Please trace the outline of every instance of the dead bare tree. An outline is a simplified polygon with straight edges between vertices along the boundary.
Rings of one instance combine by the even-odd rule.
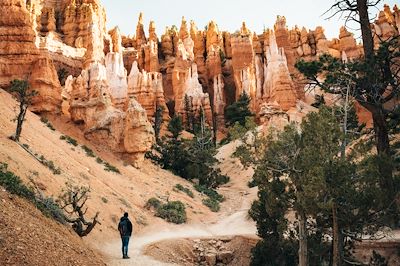
[[[62,209],[68,214],[66,217],[66,222],[71,223],[74,231],[81,237],[88,235],[92,231],[96,224],[100,224],[98,218],[99,212],[97,212],[91,221],[87,221],[85,217],[88,208],[84,206],[89,198],[90,187],[83,187],[73,186],[69,183],[66,184],[66,189],[63,190],[63,194],[59,197],[59,201]]]
[[[26,113],[28,108],[31,103],[32,99],[37,93],[36,91],[29,90],[29,85],[27,81],[25,80],[20,80],[14,79],[16,80],[11,81],[11,86],[10,91],[16,98],[19,103],[19,113],[15,120],[17,121],[17,125],[16,129],[15,134],[10,137],[13,141],[19,142],[20,134],[21,136],[23,121],[24,123]]]

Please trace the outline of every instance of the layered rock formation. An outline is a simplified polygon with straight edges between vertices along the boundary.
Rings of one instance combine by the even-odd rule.
[[[166,122],[171,115],[180,115],[185,119],[188,105],[197,116],[202,110],[209,125],[217,122],[219,130],[223,128],[225,107],[235,101],[244,92],[251,97],[251,108],[260,122],[268,124],[283,124],[287,122],[300,120],[306,112],[313,110],[307,103],[310,97],[305,97],[304,84],[293,64],[300,59],[311,60],[324,53],[346,60],[362,56],[363,48],[346,28],[341,28],[339,37],[328,41],[321,26],[313,30],[298,27],[288,30],[285,17],[278,16],[273,30],[267,30],[258,35],[250,30],[243,21],[240,30],[234,33],[220,31],[214,21],[209,22],[205,30],[199,30],[193,21],[189,24],[183,16],[180,27],[167,27],[165,33],[158,39],[155,23],[150,21],[147,37],[143,20],[143,13],[139,15],[135,36],[121,36],[118,27],[106,32],[105,23],[105,11],[98,0],[29,0],[2,0],[0,4],[0,88],[7,88],[13,79],[28,79],[32,88],[39,92],[33,103],[32,109],[36,112],[62,112],[76,123],[81,123],[87,137],[105,145],[131,162],[142,160],[144,152],[150,147],[153,140],[151,122],[154,118],[158,106],[164,109],[163,117]],[[373,25],[377,46],[380,39],[384,40],[399,34],[400,22],[400,12],[397,7],[392,10],[386,5]]]

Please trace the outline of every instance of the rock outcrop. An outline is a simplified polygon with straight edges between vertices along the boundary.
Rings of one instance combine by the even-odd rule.
[[[162,107],[164,121],[168,120],[170,115],[181,115],[185,119],[188,106],[198,115],[203,111],[208,124],[217,123],[219,129],[223,129],[225,108],[236,100],[243,93],[247,93],[251,98],[250,108],[261,123],[270,124],[301,120],[306,112],[312,111],[310,97],[305,97],[304,84],[293,64],[299,59],[312,60],[325,53],[348,61],[363,55],[362,45],[357,43],[352,33],[343,27],[338,37],[328,41],[321,26],[314,30],[298,27],[288,30],[285,17],[279,15],[272,30],[267,30],[258,36],[243,22],[239,31],[232,33],[220,31],[214,21],[209,22],[205,30],[199,30],[193,21],[189,24],[183,16],[179,29],[175,26],[167,27],[165,33],[158,39],[154,21],[150,22],[147,37],[143,20],[143,13],[139,15],[135,36],[122,36],[117,27],[106,32],[105,21],[105,11],[99,0],[65,0],[61,1],[47,0],[2,0],[0,4],[0,87],[7,89],[12,79],[26,79],[38,94],[33,101],[32,110],[38,112],[62,113],[70,117],[73,122],[80,123],[88,138],[105,145],[131,162],[142,160],[144,152],[150,147],[153,140],[150,121],[154,119],[157,107]],[[400,21],[400,12],[397,7],[392,10],[386,5],[372,26],[376,47],[381,39],[386,39],[399,35]],[[369,116],[362,114],[363,120],[367,120]]]

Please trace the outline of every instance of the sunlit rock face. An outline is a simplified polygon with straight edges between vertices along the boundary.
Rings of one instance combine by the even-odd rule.
[[[155,23],[151,20],[147,30],[144,24],[144,14],[139,15],[134,36],[122,36],[118,28],[106,30],[106,13],[99,0],[1,0],[0,5],[0,87],[7,89],[13,79],[26,79],[38,93],[31,108],[36,112],[62,113],[70,117],[73,122],[81,124],[87,138],[103,143],[129,161],[141,161],[145,149],[150,146],[152,133],[149,121],[154,120],[157,107],[162,107],[164,122],[172,115],[180,115],[185,119],[186,114],[185,105],[189,105],[198,116],[203,111],[209,126],[216,122],[219,129],[223,129],[225,108],[239,98],[242,93],[247,93],[251,98],[250,107],[259,123],[284,125],[284,121],[298,121],[308,112],[313,110],[310,106],[314,100],[304,92],[304,81],[293,65],[298,59],[312,60],[325,53],[344,60],[351,60],[363,56],[362,46],[346,28],[341,28],[338,38],[330,40],[326,38],[323,27],[318,27],[313,30],[299,27],[288,29],[285,17],[278,16],[272,29],[256,34],[243,23],[238,25],[238,31],[231,33],[220,30],[215,22],[211,20],[204,29],[199,29],[193,21],[188,22],[183,16],[179,27],[167,27],[163,35],[157,36]],[[381,39],[385,40],[399,34],[400,22],[400,12],[397,7],[391,9],[386,5],[372,25],[377,48]],[[370,116],[363,108],[357,108],[363,122],[369,122]]]

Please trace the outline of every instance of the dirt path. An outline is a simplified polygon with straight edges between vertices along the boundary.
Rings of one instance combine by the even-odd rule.
[[[121,259],[121,243],[120,239],[114,239],[100,249],[108,259],[108,265],[174,265],[160,262],[150,257],[143,255],[142,252],[147,245],[165,240],[188,238],[210,238],[220,236],[256,235],[256,227],[254,222],[248,218],[248,210],[257,193],[257,188],[248,188],[247,183],[250,179],[252,175],[252,169],[243,169],[240,164],[236,159],[230,157],[237,143],[232,143],[220,148],[219,152],[216,157],[221,161],[220,167],[223,173],[228,175],[232,179],[229,183],[219,189],[219,192],[225,196],[225,200],[221,205],[221,211],[216,219],[208,223],[179,225],[168,224],[162,228],[156,225],[147,229],[147,233],[140,235],[134,236],[131,240],[129,247],[130,260],[125,260]]]

